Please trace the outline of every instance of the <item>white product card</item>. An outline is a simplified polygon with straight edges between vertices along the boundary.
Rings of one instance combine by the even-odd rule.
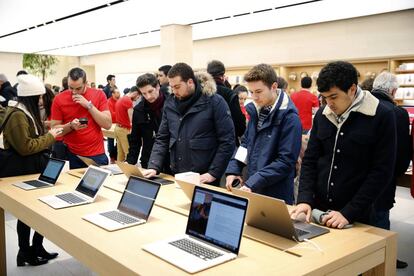
[[[240,146],[237,151],[234,157],[237,160],[247,165],[247,149],[244,147]]]
[[[69,165],[69,161],[65,161],[65,164],[62,170],[62,173],[65,173],[69,171],[70,169]]]
[[[185,172],[181,173],[175,174],[175,179],[177,180],[186,182],[191,183],[196,185],[200,184],[200,174],[195,172]]]

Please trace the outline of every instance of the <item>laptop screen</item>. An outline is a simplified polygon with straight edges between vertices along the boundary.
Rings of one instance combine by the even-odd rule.
[[[61,171],[65,165],[65,161],[56,159],[50,158],[46,166],[46,167],[40,176],[39,179],[40,180],[53,184],[56,182],[59,176]]]
[[[187,225],[186,234],[206,241],[237,254],[239,250],[247,207],[248,203],[247,199],[196,186],[194,192],[190,212]]]
[[[110,172],[100,169],[96,167],[90,166],[85,173],[79,183],[76,189],[76,191],[80,192],[90,197],[94,197],[105,180],[107,176],[109,176]]]
[[[143,179],[137,177],[131,176],[128,182],[118,207],[118,210],[129,214],[133,216],[141,218],[146,220],[150,213],[153,206],[160,187],[160,184],[149,180]]]

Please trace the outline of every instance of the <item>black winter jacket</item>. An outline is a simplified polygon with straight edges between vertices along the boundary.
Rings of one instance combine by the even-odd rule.
[[[339,129],[326,117],[330,110],[328,107],[320,108],[315,116],[308,145],[302,163],[298,198],[297,203],[309,203],[312,207],[325,211],[329,209],[339,211],[351,223],[356,220],[370,224],[374,210],[374,203],[384,189],[392,180],[394,169],[396,145],[396,135],[395,118],[393,110],[381,103],[368,92],[365,92],[363,103],[356,112],[351,112],[348,118]]]
[[[236,143],[238,146],[238,137],[244,136],[243,135],[246,129],[246,119],[244,115],[241,111],[238,96],[236,93],[222,84],[218,82],[216,82],[217,88],[217,94],[221,95],[224,99],[228,105],[230,110],[233,122],[235,129],[235,133],[237,141]]]
[[[397,180],[397,178],[405,173],[408,167],[412,157],[412,147],[409,127],[410,125],[408,112],[403,108],[396,105],[390,97],[384,91],[374,89],[371,94],[394,111],[396,122],[396,140],[397,142],[396,159],[394,174],[392,181],[386,188],[378,199],[375,205],[377,210],[388,210],[392,208],[395,202],[395,195]]]
[[[7,107],[8,105],[8,101],[10,100],[14,100],[17,96],[16,90],[11,86],[10,82],[6,81],[1,86],[0,91],[0,95],[4,97],[7,100],[3,102],[1,102],[1,104],[3,107]]]
[[[173,94],[168,97],[164,105],[162,120],[152,151],[148,168],[160,171],[167,155],[170,154],[170,166],[173,174],[177,173],[189,171],[197,172],[201,174],[209,173],[218,180],[223,174],[231,157],[235,147],[234,128],[229,109],[223,98],[215,93],[216,89],[214,81],[209,74],[199,74],[197,77],[200,82],[196,84],[196,89],[202,89],[202,95],[189,109],[183,117],[178,111]]]
[[[129,146],[129,151],[127,157],[127,162],[130,164],[136,164],[138,157],[142,145],[142,151],[140,161],[142,167],[147,168],[153,145],[155,138],[162,120],[162,112],[160,116],[158,116],[152,111],[147,101],[143,98],[134,108],[132,122],[132,129],[130,135],[128,136]],[[169,95],[168,93],[159,92],[164,94],[164,104]],[[168,173],[168,171],[160,170],[165,173]],[[167,163],[166,166],[170,166]]]

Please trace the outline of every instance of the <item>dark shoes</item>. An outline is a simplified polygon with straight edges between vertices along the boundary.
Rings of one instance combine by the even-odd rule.
[[[408,263],[397,259],[396,265],[397,269],[402,269],[407,267],[408,265]]]
[[[27,264],[26,263],[32,266],[37,266],[42,265],[47,263],[48,261],[47,259],[41,258],[37,256],[32,248],[31,248],[27,250],[22,250],[20,249],[17,256],[17,266],[24,266]]]
[[[17,266],[24,266],[28,264],[32,266],[37,266],[42,265],[48,263],[48,260],[55,259],[58,255],[58,253],[50,253],[45,250],[43,246],[37,247],[33,247],[33,246],[26,250],[22,250],[20,249],[17,256]]]
[[[44,259],[49,260],[56,258],[58,255],[58,253],[54,252],[50,253],[45,250],[43,246],[39,246],[41,247],[33,247],[35,252],[36,256]]]

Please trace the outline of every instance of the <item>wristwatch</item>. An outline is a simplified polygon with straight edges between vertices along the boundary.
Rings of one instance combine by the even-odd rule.
[[[89,110],[93,107],[93,103],[90,101],[88,101],[87,108]]]

